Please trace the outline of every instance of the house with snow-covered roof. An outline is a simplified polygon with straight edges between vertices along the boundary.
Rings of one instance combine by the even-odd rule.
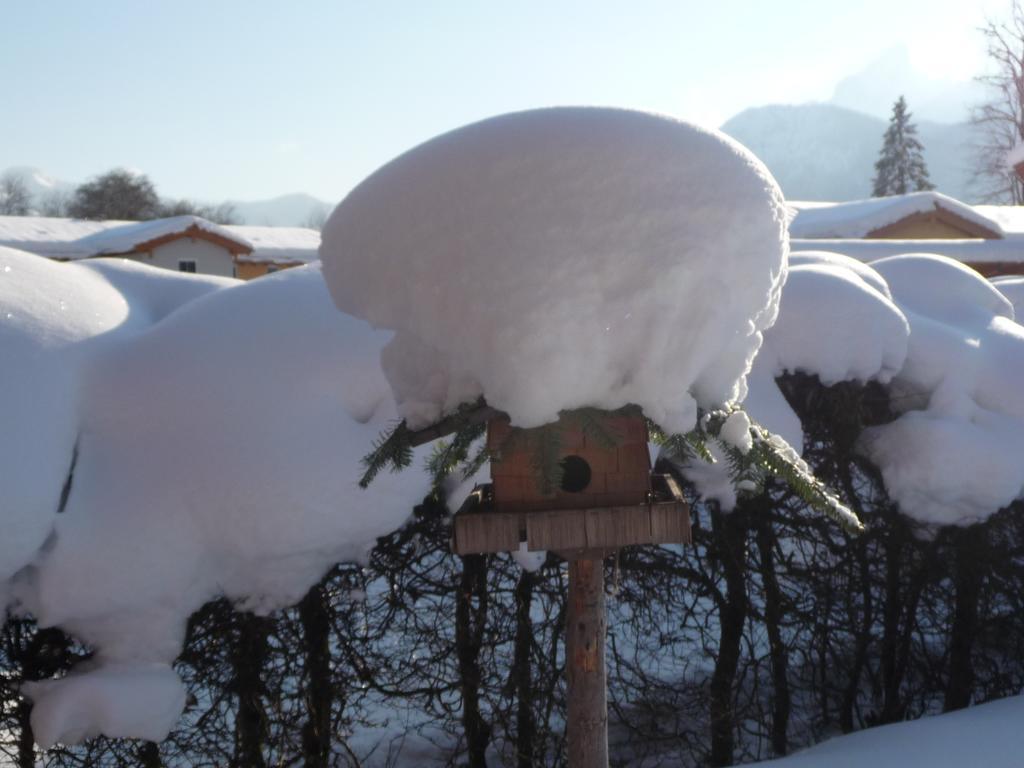
[[[907,194],[840,203],[789,201],[789,205],[796,214],[790,226],[790,237],[801,239],[833,238],[838,239],[1001,239],[1004,233],[999,223],[970,205],[934,191],[925,191]]]
[[[867,262],[888,256],[910,253],[930,253],[948,256],[968,265],[987,276],[1014,274],[1024,274],[1024,219],[1018,206],[970,205],[933,191],[847,202],[816,202],[792,201],[788,203],[793,215],[790,227],[791,251],[826,251],[840,253]]]
[[[154,266],[180,271],[251,279],[277,270],[308,263],[317,259],[320,240],[319,232],[307,228],[285,227],[219,225],[197,216],[179,216],[140,222],[116,221],[91,221],[59,218],[0,216],[0,244],[57,260],[68,261],[104,256],[121,256]]]

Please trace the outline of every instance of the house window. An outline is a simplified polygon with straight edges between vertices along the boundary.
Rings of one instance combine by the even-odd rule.
[[[269,274],[278,271],[278,267],[274,265],[268,265],[266,269],[266,273]]]
[[[196,273],[196,260],[179,260],[178,265],[179,272]]]

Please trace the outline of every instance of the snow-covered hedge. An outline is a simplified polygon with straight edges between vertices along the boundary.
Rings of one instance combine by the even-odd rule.
[[[97,649],[89,666],[67,678],[24,688],[36,701],[33,724],[41,745],[99,734],[161,738],[176,722],[185,699],[169,665],[179,653],[188,616],[208,601],[224,594],[246,609],[263,612],[294,603],[335,562],[361,559],[378,536],[399,527],[430,486],[422,473],[385,476],[367,492],[357,488],[361,455],[396,413],[377,360],[388,335],[334,309],[317,267],[299,268],[251,283],[183,275],[119,260],[60,265],[24,252],[0,250],[0,344],[6,364],[0,368],[0,507],[5,533],[0,539],[3,592],[46,626],[59,625]]]
[[[359,461],[380,431],[399,416],[418,426],[481,394],[523,426],[544,423],[569,407],[638,405],[670,431],[692,429],[698,409],[746,398],[748,413],[799,446],[802,426],[775,383],[785,371],[817,375],[824,384],[873,380],[887,387],[898,418],[865,431],[857,448],[876,464],[901,511],[925,523],[962,525],[984,519],[1024,494],[1024,334],[1009,300],[977,274],[947,259],[923,254],[886,259],[869,266],[823,253],[796,255],[787,283],[785,208],[775,184],[753,156],[723,136],[668,119],[612,109],[554,109],[498,117],[434,139],[379,170],[338,207],[324,234],[325,282],[317,265],[249,283],[181,275],[119,261],[55,264],[26,253],[0,248],[0,568],[2,602],[71,632],[97,650],[89,664],[68,677],[24,688],[36,701],[34,727],[42,744],[104,733],[157,739],[172,727],[184,700],[170,665],[179,652],[189,615],[211,598],[226,596],[245,608],[263,612],[295,602],[335,562],[362,558],[378,536],[400,527],[429,485],[420,472],[382,476],[367,492],[358,489]],[[730,508],[738,501],[721,465],[682,467],[699,490]],[[739,415],[727,423],[730,446],[749,442],[748,424]]]

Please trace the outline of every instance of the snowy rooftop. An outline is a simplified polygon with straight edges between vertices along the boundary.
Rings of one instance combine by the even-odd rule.
[[[937,192],[929,191],[904,195],[838,203],[824,202],[788,201],[788,205],[796,214],[790,225],[790,235],[795,238],[861,238],[912,215],[942,211],[990,233],[996,238],[1005,234],[999,222],[974,207]]]
[[[11,216],[0,216],[0,245],[11,247],[54,258],[69,259],[83,258],[90,255],[86,246],[81,245],[78,241],[95,233],[130,223],[122,221],[94,221],[59,218]]]
[[[129,253],[147,243],[195,228],[237,244],[242,252],[238,256],[239,260],[251,262],[304,263],[315,261],[320,241],[319,232],[310,229],[290,227],[219,225],[197,216],[180,216],[143,222],[103,221],[39,217],[0,216],[0,245],[16,248],[51,258],[73,260],[108,254]]]
[[[122,254],[142,249],[158,240],[163,240],[171,236],[200,231],[225,240],[246,251],[252,250],[249,242],[224,226],[219,225],[192,214],[172,217],[139,222],[123,223],[96,232],[80,239],[77,243],[92,255]]]
[[[233,225],[224,228],[250,243],[253,249],[249,255],[240,255],[239,260],[261,262],[295,262],[308,263],[317,259],[320,242],[320,233],[314,229],[295,227],[252,226]]]
[[[998,224],[1007,236],[1024,235],[1024,206],[1010,205],[973,205],[973,209],[979,214]]]

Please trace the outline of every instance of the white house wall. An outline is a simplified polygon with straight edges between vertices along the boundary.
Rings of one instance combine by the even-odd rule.
[[[129,254],[129,257],[151,265],[179,271],[179,261],[196,261],[196,273],[230,277],[234,276],[234,263],[231,253],[220,246],[203,239],[193,239],[186,237],[159,246],[150,253]]]

